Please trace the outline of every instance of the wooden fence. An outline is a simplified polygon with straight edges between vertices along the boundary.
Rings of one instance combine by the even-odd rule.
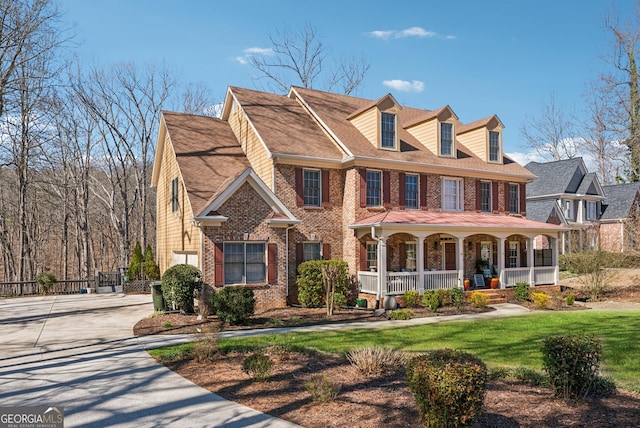
[[[38,284],[34,281],[24,281],[22,282],[0,282],[0,297],[15,296],[23,296],[40,294],[40,290]],[[94,280],[61,280],[51,285],[48,294],[75,294],[83,292],[86,292],[87,288],[94,286],[95,282]]]

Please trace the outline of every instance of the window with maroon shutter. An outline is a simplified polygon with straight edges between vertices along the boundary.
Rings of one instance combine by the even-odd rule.
[[[509,212],[510,202],[509,194],[510,192],[509,183],[507,182],[508,183],[504,183],[504,211]]]
[[[331,207],[330,198],[330,182],[329,178],[330,178],[329,170],[321,170],[322,182],[322,207]]]
[[[322,245],[322,259],[325,260],[331,260],[331,245],[327,243],[323,244]]]
[[[390,172],[388,171],[384,171],[383,174],[383,203],[384,207],[389,207],[390,205],[390,197],[391,193],[390,184]]]
[[[367,200],[366,173],[366,169],[361,169],[359,170],[360,180],[360,207],[364,207],[363,208],[367,206]]]
[[[399,202],[400,208],[405,208],[406,203],[406,199],[405,178],[405,173],[400,171],[399,176]]]
[[[302,168],[295,168],[295,179],[296,201],[296,206],[304,206],[304,189],[303,176],[303,172]]]
[[[498,194],[499,193],[498,182],[494,181],[493,183],[492,181],[492,197],[493,211],[498,211],[499,207]]]
[[[276,283],[277,271],[277,244],[273,243],[269,243],[267,247],[268,269],[268,274],[267,279],[269,284],[273,284]]]
[[[214,286],[224,286],[224,266],[223,247],[223,243],[216,243],[214,249]]]
[[[525,215],[526,213],[526,184],[520,184],[520,214]]]
[[[426,208],[427,206],[427,176],[425,175],[420,175],[420,191],[419,189],[420,194],[419,201],[421,209],[422,208]]]
[[[368,270],[367,261],[367,251],[366,244],[361,242],[360,245],[359,261],[360,263],[360,271],[364,271]]]
[[[476,211],[481,211],[481,196],[482,198],[481,191],[481,182],[480,180],[476,180]]]

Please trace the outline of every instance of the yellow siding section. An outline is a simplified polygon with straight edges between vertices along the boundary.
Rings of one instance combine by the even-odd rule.
[[[349,121],[376,147],[378,147],[378,110],[375,108],[373,108],[353,118]]]
[[[479,128],[457,136],[459,142],[465,146],[478,157],[486,162],[488,159],[488,130],[484,127]]]
[[[434,154],[438,154],[438,122],[435,118],[406,130],[417,139],[420,143]]]
[[[200,253],[200,230],[191,224],[189,219],[193,216],[191,207],[187,198],[173,148],[169,137],[167,137],[160,166],[157,190],[157,256],[161,274],[165,272],[167,268],[171,266],[173,252],[191,252]],[[179,186],[179,209],[176,213],[172,212],[171,194],[172,190],[172,180],[178,176]]]
[[[253,169],[266,185],[273,191],[272,169],[273,165],[272,159],[268,157],[267,151],[250,125],[243,111],[239,108],[235,108],[229,117],[228,121],[230,126],[248,159]]]

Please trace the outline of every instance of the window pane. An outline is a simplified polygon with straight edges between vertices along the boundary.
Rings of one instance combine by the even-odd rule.
[[[303,261],[314,260],[321,260],[321,243],[303,243]]]
[[[381,113],[381,146],[387,148],[391,148],[395,147],[395,115],[388,113]]]
[[[266,270],[265,261],[265,243],[246,243],[246,283],[258,283],[265,282],[265,274]]]
[[[519,186],[516,184],[510,184],[509,187],[509,211],[512,213],[519,213]]]
[[[309,206],[321,206],[320,171],[316,170],[304,170],[304,205]]]
[[[450,156],[452,155],[453,138],[452,133],[452,128],[453,128],[452,124],[442,123],[441,126],[441,142],[440,151],[441,155]]]
[[[408,270],[415,271],[416,269],[416,244],[414,243],[407,243],[405,247],[406,255],[406,267]]]
[[[232,284],[243,283],[244,257],[243,243],[224,243],[224,284]]]
[[[494,161],[494,162],[499,160],[499,133],[494,131],[490,131],[489,134],[489,149],[490,161]]]
[[[406,175],[405,180],[405,203],[407,208],[418,208],[418,175]]]
[[[377,244],[373,243],[368,243],[367,246],[367,267],[369,268],[373,267],[377,267]]]
[[[366,196],[367,206],[381,206],[381,171],[366,171],[366,184],[367,188],[366,190],[367,194]]]
[[[443,192],[443,209],[448,210],[460,210],[461,208],[460,199],[461,201],[460,186],[460,180],[444,179],[442,183],[443,187],[442,194]]]
[[[492,212],[491,189],[491,182],[481,182],[481,211],[486,212]]]

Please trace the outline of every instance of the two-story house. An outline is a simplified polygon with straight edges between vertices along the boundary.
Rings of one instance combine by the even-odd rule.
[[[496,115],[465,125],[448,105],[432,111],[401,106],[390,93],[375,101],[292,86],[286,96],[233,87],[228,88],[221,119],[168,112],[162,114],[152,185],[157,188],[157,252],[162,273],[174,263],[192,263],[202,270],[205,282],[216,287],[240,285],[253,287],[259,306],[279,306],[296,299],[296,267],[303,261],[313,259],[344,259],[358,280],[361,293],[379,298],[412,290],[460,287],[476,272],[478,260],[485,260],[504,288],[522,280],[537,285],[557,283],[557,258],[562,227],[526,218],[526,187],[536,176],[503,154],[503,125]],[[543,266],[534,266],[533,240],[536,235],[546,235],[554,254]]]
[[[535,162],[528,163],[525,168],[539,177],[527,186],[526,206],[528,219],[565,226],[567,228],[562,234],[562,243],[559,250],[563,253],[579,251],[599,248],[599,221],[602,215],[602,205],[605,195],[602,187],[595,173],[589,173],[582,158],[576,158],[543,163]]]
[[[603,211],[600,221],[600,244],[602,250],[617,252],[623,252],[637,250],[640,244],[640,183],[629,183],[603,186],[605,197],[603,204]]]

